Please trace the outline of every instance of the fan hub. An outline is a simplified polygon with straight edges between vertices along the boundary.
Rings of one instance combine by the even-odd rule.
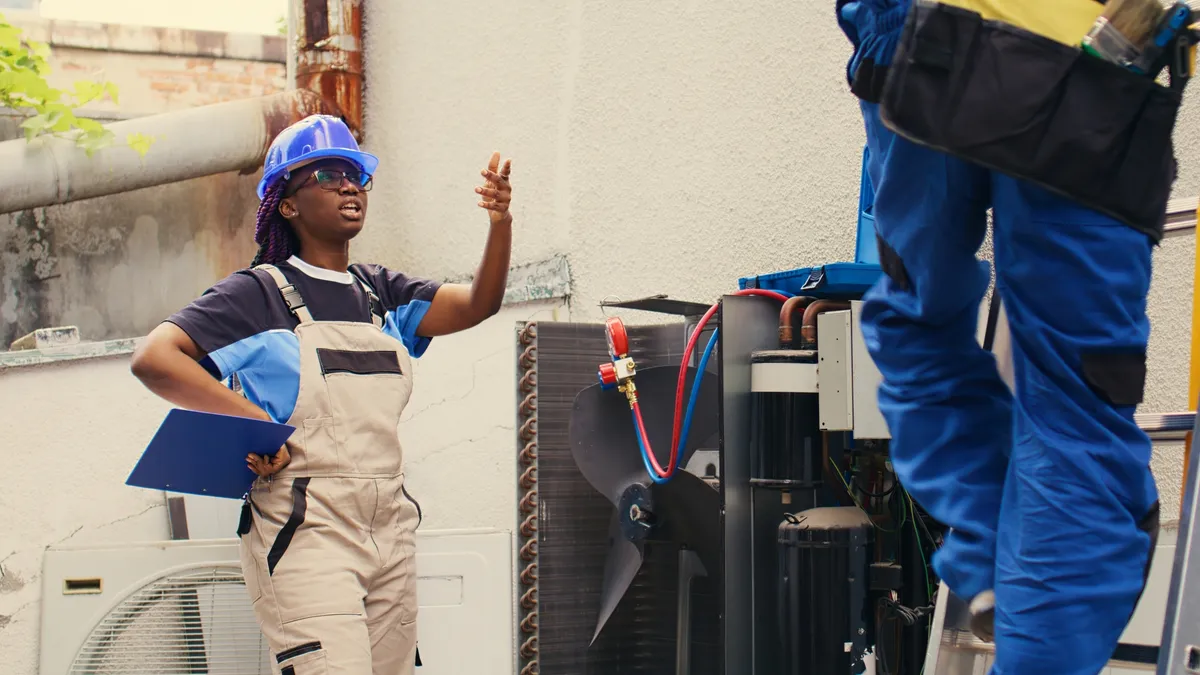
[[[626,539],[632,542],[646,539],[656,523],[656,518],[654,513],[652,494],[646,485],[635,483],[626,488],[623,492],[618,507],[618,515],[620,519],[621,530]]]

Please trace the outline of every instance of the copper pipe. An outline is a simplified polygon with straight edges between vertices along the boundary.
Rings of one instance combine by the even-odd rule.
[[[521,367],[528,370],[533,367],[533,364],[536,363],[536,346],[530,344],[522,353],[520,360]]]
[[[295,23],[295,76],[297,88],[316,92],[323,98],[336,104],[343,118],[357,139],[363,141],[363,99],[364,85],[362,43],[362,0],[292,0],[292,7],[297,19]]]
[[[521,559],[527,562],[535,560],[537,553],[537,544],[536,539],[530,539],[521,547],[519,552]]]
[[[524,419],[517,434],[524,446],[519,454],[521,464],[526,467],[519,477],[519,485],[525,492],[519,503],[519,514],[523,519],[519,527],[520,536],[525,540],[520,549],[520,558],[528,563],[518,577],[522,586],[528,587],[519,600],[526,612],[520,623],[521,631],[533,635],[520,647],[521,658],[527,660],[521,671],[522,675],[530,675],[538,672],[538,656],[537,637],[539,616],[537,606],[537,545],[538,536],[537,529],[538,494],[537,485],[537,388],[536,384],[537,362],[536,329],[535,324],[527,324],[519,334],[520,342],[525,347],[518,361],[518,369],[524,372],[519,382],[521,390],[525,395],[518,407],[518,415]]]
[[[522,440],[531,441],[536,438],[537,430],[537,416],[531,416],[522,424],[519,430],[519,435]],[[536,371],[530,371],[531,373]]]
[[[536,337],[537,332],[536,323],[529,323],[521,330],[519,337],[521,343],[528,346]]]
[[[537,384],[536,377],[536,369],[531,369],[523,375],[519,382],[520,389],[524,392],[528,392],[533,391]]]
[[[536,513],[527,517],[522,523],[519,528],[522,536],[533,538],[537,531],[537,520]]]
[[[537,408],[536,399],[536,392],[530,392],[522,401],[519,407],[519,412],[523,415],[531,415],[534,411],[535,413]]]
[[[521,571],[520,578],[523,584],[528,585],[532,585],[537,579],[537,562],[529,564]],[[531,621],[532,625],[536,628],[536,614],[527,616],[522,622],[522,626],[527,621]]]
[[[527,467],[533,464],[537,457],[537,446],[536,439],[527,443],[519,454],[519,457],[522,463]]]
[[[535,512],[537,509],[537,492],[531,490],[520,500],[519,505],[520,512],[527,514]]]
[[[825,300],[815,301],[807,306],[803,315],[801,334],[802,343],[806,345],[815,346],[817,342],[817,318],[819,314],[830,311],[837,311],[850,309],[850,303],[843,301]]]
[[[530,610],[538,606],[537,594],[537,590],[535,586],[525,591],[520,598],[520,602],[523,608]]]
[[[795,311],[806,306],[813,301],[813,298],[805,296],[793,296],[785,301],[780,311],[778,335],[779,339],[780,347],[785,349],[790,347],[794,338],[794,329],[793,327]]]

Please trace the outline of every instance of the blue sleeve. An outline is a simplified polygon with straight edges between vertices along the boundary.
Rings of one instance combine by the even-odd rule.
[[[442,283],[431,279],[410,276],[375,265],[361,265],[360,270],[371,283],[382,303],[386,316],[384,330],[403,343],[411,356],[416,359],[422,356],[432,341],[429,337],[418,336],[416,332]]]
[[[274,317],[261,284],[255,276],[246,272],[237,272],[220,281],[191,303],[167,319],[187,333],[205,355],[200,364],[218,379],[225,379],[251,362],[264,341],[255,338],[278,326],[273,325],[280,317]]]
[[[839,25],[855,48],[847,69],[848,79],[852,81],[862,60],[869,59],[879,66],[889,66],[897,48],[910,5],[910,0],[838,0],[835,6]]]
[[[417,335],[416,332],[431,303],[424,300],[414,300],[387,313],[385,331],[402,341],[412,358],[421,358],[433,339]]]

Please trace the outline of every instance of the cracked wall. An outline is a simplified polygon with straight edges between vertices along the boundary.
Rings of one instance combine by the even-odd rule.
[[[122,542],[169,539],[163,494],[124,486],[125,479],[169,408],[129,375],[129,358],[122,357],[0,371],[0,455],[5,470],[0,471],[0,511],[6,524],[0,531],[0,653],[4,655],[4,675],[33,675],[37,674],[43,551],[53,544],[118,544]]]

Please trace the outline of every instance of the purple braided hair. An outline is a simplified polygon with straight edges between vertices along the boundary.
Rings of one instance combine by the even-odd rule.
[[[285,261],[299,248],[297,238],[289,223],[279,212],[279,206],[283,198],[286,182],[281,180],[276,182],[266,190],[257,212],[254,240],[260,246],[251,266],[263,264],[275,264]]]

